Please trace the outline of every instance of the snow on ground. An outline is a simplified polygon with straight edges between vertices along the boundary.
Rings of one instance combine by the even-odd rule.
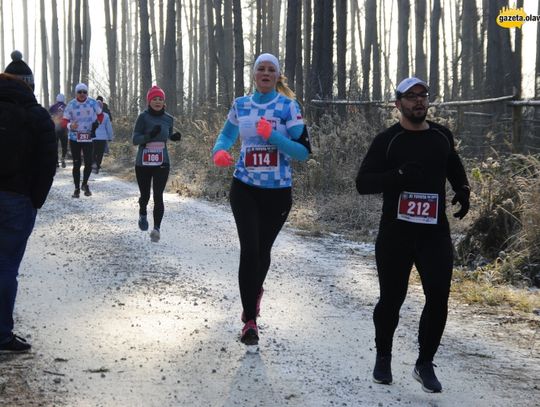
[[[411,288],[395,338],[393,370],[395,385],[375,385],[370,378],[375,355],[371,314],[379,292],[372,256],[372,246],[346,241],[338,236],[307,238],[286,227],[277,240],[262,302],[260,322],[260,353],[251,355],[239,341],[241,307],[238,290],[237,271],[239,252],[235,226],[229,208],[171,194],[165,196],[166,209],[160,243],[151,243],[148,233],[137,230],[138,186],[104,174],[93,176],[90,186],[95,195],[72,200],[71,170],[59,170],[47,203],[40,213],[22,265],[17,306],[17,332],[30,338],[34,351],[28,356],[4,357],[0,362],[24,372],[28,391],[38,395],[47,405],[72,406],[422,406],[540,406],[538,351],[534,342],[529,351],[497,341],[493,333],[497,326],[464,319],[453,309],[436,362],[436,370],[444,388],[443,394],[426,394],[410,375],[416,356],[416,330],[423,299],[419,290]],[[25,394],[18,397],[16,405],[24,405]],[[2,405],[10,405],[13,399],[5,398]]]

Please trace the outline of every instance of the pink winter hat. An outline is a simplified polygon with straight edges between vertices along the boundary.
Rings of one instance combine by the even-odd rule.
[[[160,97],[165,100],[165,94],[163,90],[159,87],[155,85],[151,87],[146,96],[148,104],[149,104],[152,99],[156,97]]]

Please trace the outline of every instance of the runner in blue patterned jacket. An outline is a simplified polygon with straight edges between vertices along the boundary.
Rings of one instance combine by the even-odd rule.
[[[242,320],[245,324],[241,334],[241,341],[248,345],[257,345],[259,339],[256,321],[259,312],[264,283],[270,264],[272,246],[287,217],[292,205],[291,187],[292,183],[291,159],[306,160],[311,150],[308,136],[299,106],[292,91],[286,84],[286,79],[280,72],[280,64],[276,57],[270,54],[261,54],[256,60],[253,68],[256,90],[252,95],[240,97],[234,101],[225,124],[213,148],[213,162],[220,167],[232,166],[234,162],[228,151],[240,136],[241,144],[240,155],[236,163],[230,193],[230,203],[237,227],[240,243],[239,285],[243,309]]]
[[[148,230],[147,207],[150,197],[150,190],[153,182],[153,198],[154,202],[153,217],[154,226],[150,234],[151,241],[157,243],[160,239],[160,229],[164,211],[163,193],[167,182],[170,168],[170,162],[167,147],[167,140],[177,141],[181,140],[181,134],[173,131],[174,118],[165,111],[165,92],[157,86],[153,86],[147,93],[148,108],[139,115],[136,121],[133,133],[133,144],[138,146],[135,169],[138,184],[140,192],[139,205],[139,228],[144,231]]]

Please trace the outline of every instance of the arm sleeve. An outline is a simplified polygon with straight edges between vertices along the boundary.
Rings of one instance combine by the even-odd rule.
[[[34,208],[38,209],[42,207],[50,190],[56,170],[57,152],[57,146],[56,137],[54,129],[54,123],[47,112],[43,107],[34,108],[35,122],[34,132],[35,144],[32,175],[31,200]]]
[[[389,170],[386,166],[386,144],[383,139],[382,135],[376,136],[368,150],[361,164],[355,181],[357,191],[361,194],[371,194],[382,193],[388,186],[389,182],[392,177],[392,170]]]
[[[107,119],[106,122],[106,127],[108,136],[108,140],[111,141],[113,140],[114,136],[114,134],[112,124],[109,117],[108,121]]]
[[[277,146],[279,150],[293,158],[302,161],[306,160],[309,154],[308,148],[305,145],[298,141],[302,135],[305,126],[301,124],[288,128],[288,132],[292,139],[286,137],[280,133],[274,130],[271,134],[268,140],[270,143]]]
[[[464,186],[469,186],[469,184],[465,170],[462,162],[458,154],[455,149],[455,145],[453,136],[451,131],[444,132],[448,138],[451,150],[450,154],[448,158],[447,167],[447,177],[451,185],[453,190],[457,192],[459,190]]]
[[[145,125],[143,124],[145,123],[143,115],[141,115],[143,114],[139,115],[136,121],[133,133],[132,140],[134,145],[139,145],[147,143],[150,139],[149,135],[144,134]]]
[[[228,118],[223,128],[220,133],[212,150],[212,156],[216,152],[220,150],[225,150],[227,151],[233,146],[237,139],[239,134],[239,130],[238,125],[233,124]]]

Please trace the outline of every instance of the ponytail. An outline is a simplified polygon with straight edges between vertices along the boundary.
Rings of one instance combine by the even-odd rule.
[[[280,74],[276,84],[276,90],[283,95],[293,100],[296,100],[296,95],[293,90],[289,87],[287,81],[287,77],[282,74]]]

